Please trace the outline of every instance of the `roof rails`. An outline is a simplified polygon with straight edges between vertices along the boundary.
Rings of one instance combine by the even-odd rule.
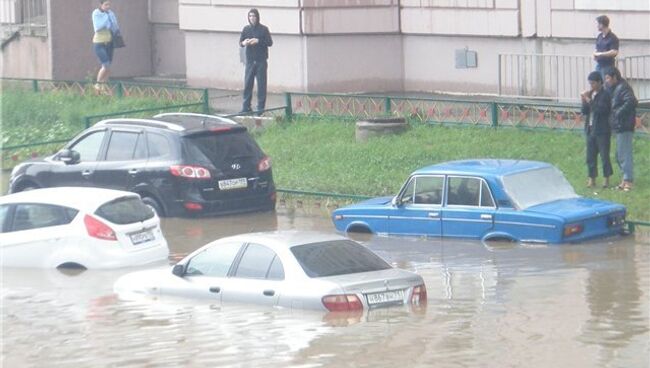
[[[102,126],[114,124],[135,125],[143,125],[162,128],[165,128],[176,131],[185,131],[185,128],[177,124],[175,124],[157,120],[145,119],[124,118],[122,119],[113,119],[103,120],[95,124],[95,126]]]
[[[155,115],[153,118],[161,118],[175,116],[181,116],[200,117],[214,119],[216,119],[223,123],[235,125],[239,125],[238,123],[230,119],[222,117],[223,116],[204,114],[197,113],[175,112],[168,113],[163,113]]]

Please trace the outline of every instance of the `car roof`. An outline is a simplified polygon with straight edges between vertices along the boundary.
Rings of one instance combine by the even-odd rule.
[[[38,203],[62,206],[85,210],[91,212],[102,205],[115,199],[127,196],[139,197],[137,194],[130,192],[99,188],[87,187],[57,187],[53,188],[46,188],[20,192],[0,197],[0,204],[25,203]]]
[[[123,118],[109,119],[98,122],[95,126],[126,126],[130,127],[137,126],[143,126],[169,130],[177,132],[182,135],[190,135],[209,131],[216,132],[241,131],[247,130],[246,127],[232,120],[218,116],[212,115],[192,113],[164,113],[153,116],[153,118],[145,119]]]
[[[290,248],[294,246],[328,241],[341,240],[348,240],[339,234],[310,231],[284,230],[286,231],[280,231],[264,232],[244,234],[229,237],[220,239],[219,242],[227,242],[236,241],[244,243],[256,243],[270,246],[276,248]]]
[[[552,165],[544,162],[523,160],[501,159],[470,159],[466,160],[462,160],[445,162],[421,168],[412,173],[414,174],[431,174],[435,173],[439,174],[464,175],[503,176],[542,168],[553,167]]]

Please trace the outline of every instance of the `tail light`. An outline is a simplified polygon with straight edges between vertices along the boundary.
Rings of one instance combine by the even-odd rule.
[[[345,295],[328,295],[323,297],[322,300],[323,305],[331,312],[343,311],[347,311],[362,310],[363,306],[361,301],[356,295],[352,294],[347,294]]]
[[[89,236],[94,237],[100,239],[107,240],[116,241],[117,239],[115,232],[107,225],[93,217],[88,215],[84,216],[84,223]]]
[[[575,235],[580,234],[583,230],[584,229],[582,224],[573,224],[569,225],[564,226],[564,237],[569,237]]]
[[[414,304],[423,304],[427,302],[427,293],[426,286],[423,284],[416,286],[413,288],[413,292],[411,298],[411,303]]]
[[[185,202],[184,205],[185,208],[190,211],[200,211],[204,208],[203,207],[200,203],[189,202]]]
[[[266,156],[259,161],[258,166],[258,170],[259,172],[266,171],[270,169],[271,169],[271,161],[270,157]]]
[[[170,171],[172,175],[180,177],[199,179],[210,179],[211,175],[209,170],[205,168],[200,166],[182,165],[170,165]]]

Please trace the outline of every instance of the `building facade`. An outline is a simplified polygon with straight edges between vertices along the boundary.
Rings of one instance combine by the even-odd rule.
[[[620,59],[634,56],[637,70],[648,69],[636,76],[643,83],[650,80],[650,55],[650,0],[323,0],[112,0],[122,26],[128,48],[117,50],[114,76],[184,75],[191,86],[241,89],[243,84],[243,63],[238,41],[249,8],[259,8],[262,23],[270,28],[274,40],[269,59],[269,89],[276,91],[360,92],[441,91],[464,93],[546,94],[548,89],[581,89],[587,72],[594,68],[591,58],[597,33],[595,17],[606,13],[612,20],[611,27],[621,40]],[[91,32],[90,13],[97,3],[90,0],[47,0],[50,17],[48,40],[33,40],[23,36],[3,49],[3,75],[76,79],[85,77],[97,67],[90,45]],[[18,58],[28,61],[29,67],[16,62]],[[549,55],[549,60],[531,55]]]

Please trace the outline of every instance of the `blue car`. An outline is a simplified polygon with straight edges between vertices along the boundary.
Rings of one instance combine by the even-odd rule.
[[[547,163],[533,161],[481,159],[447,162],[422,168],[412,173],[396,196],[376,198],[335,210],[332,217],[336,230],[343,232],[368,232],[383,235],[406,235],[460,238],[472,238],[486,240],[506,240],[526,242],[557,243],[581,241],[587,239],[618,234],[623,231],[626,209],[623,205],[579,196],[558,169]]]

